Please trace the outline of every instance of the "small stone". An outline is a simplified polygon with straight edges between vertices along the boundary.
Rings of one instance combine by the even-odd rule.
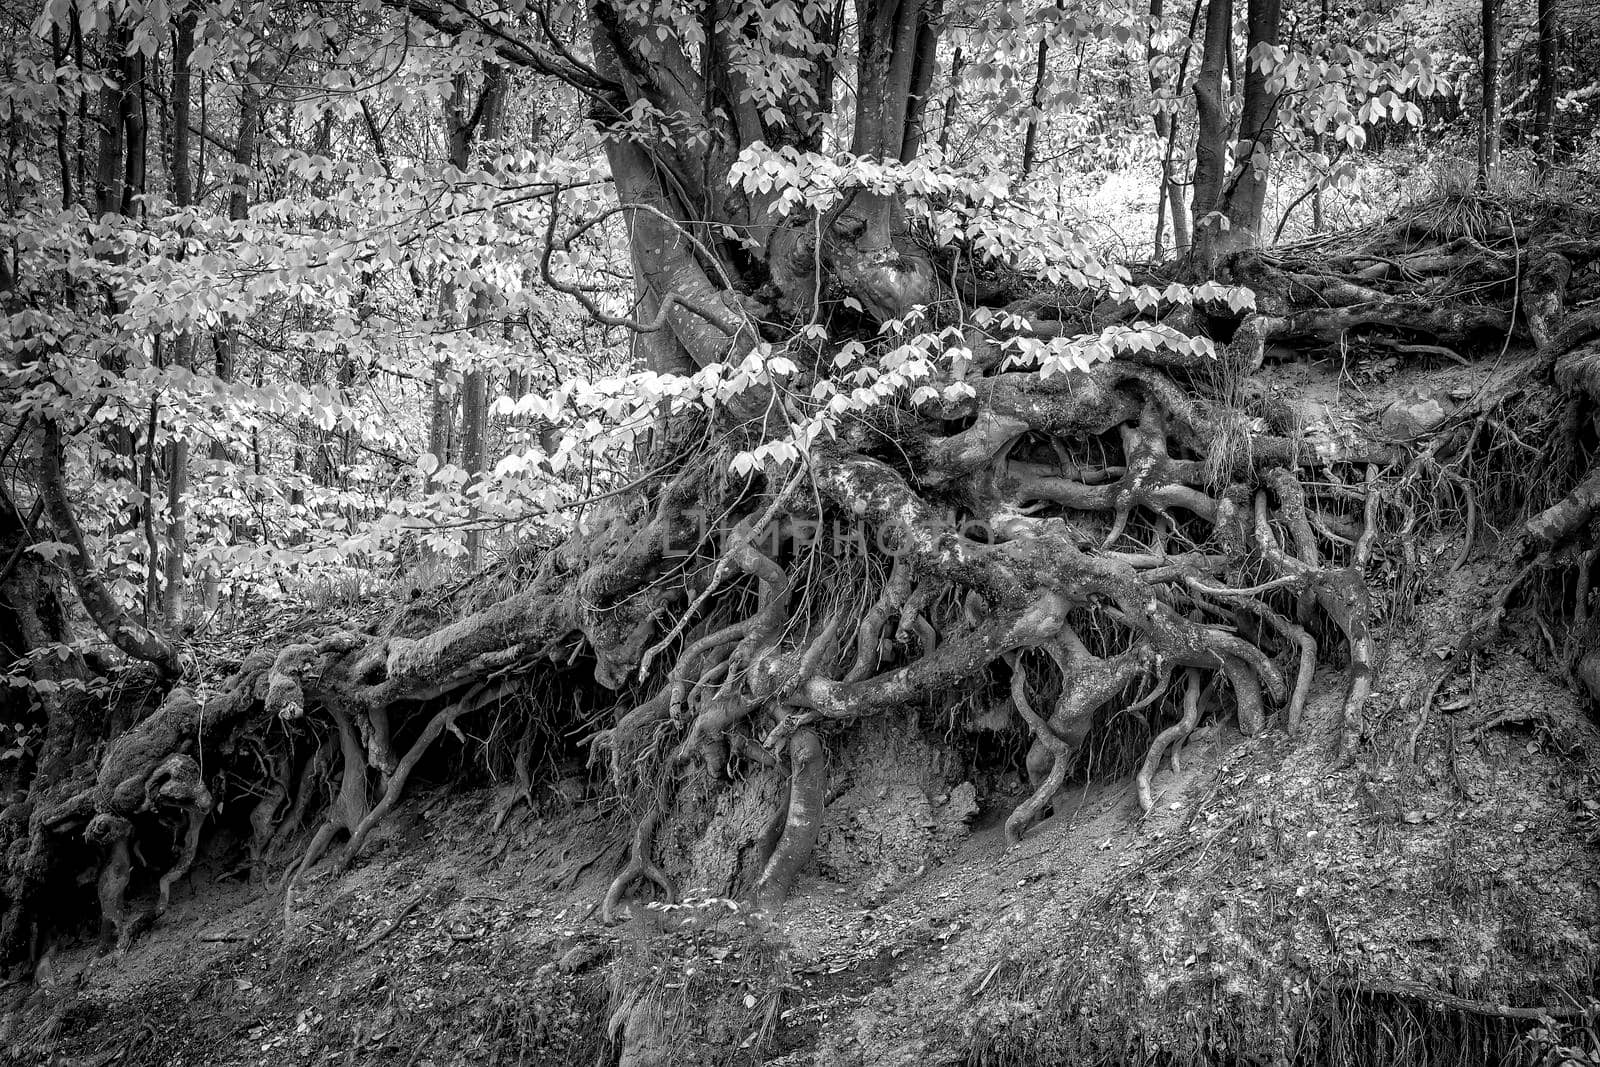
[[[1397,399],[1386,408],[1380,417],[1380,424],[1385,433],[1393,437],[1406,439],[1413,438],[1437,428],[1448,416],[1448,412],[1436,397],[1420,391],[1413,391]]]

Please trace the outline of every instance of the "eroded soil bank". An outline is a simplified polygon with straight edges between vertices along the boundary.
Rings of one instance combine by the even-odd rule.
[[[1143,817],[1128,778],[1070,786],[1047,821],[1016,848],[1004,845],[1003,817],[1024,791],[1017,778],[965,778],[960,744],[894,731],[863,735],[835,761],[825,834],[790,903],[774,918],[728,909],[716,884],[683,909],[634,908],[620,926],[601,927],[595,909],[620,858],[626,828],[595,799],[550,787],[494,834],[495,794],[420,791],[390,823],[364,863],[344,877],[308,879],[285,908],[282,892],[207,869],[180,891],[168,918],[124,955],[96,956],[92,945],[51,954],[32,988],[12,987],[3,1040],[11,1062],[68,1064],[499,1063],[1075,1064],[1100,1062],[1437,1063],[1545,1062],[1554,1047],[1593,1048],[1592,1000],[1600,916],[1594,729],[1572,691],[1513,649],[1496,654],[1473,679],[1453,683],[1424,723],[1415,707],[1439,651],[1496,585],[1493,572],[1464,569],[1404,627],[1390,627],[1373,750],[1346,767],[1330,764],[1338,673],[1319,675],[1304,736],[1247,739],[1219,724],[1200,730],[1156,780],[1157,807]],[[681,869],[714,875],[749,815],[728,804],[702,840],[673,847]]]

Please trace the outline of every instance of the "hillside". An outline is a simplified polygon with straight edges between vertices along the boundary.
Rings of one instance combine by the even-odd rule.
[[[632,833],[598,777],[576,765],[540,777],[533,804],[505,812],[505,789],[462,789],[444,756],[377,831],[352,872],[315,871],[285,898],[281,884],[252,885],[239,865],[241,840],[214,837],[164,918],[126,952],[99,957],[90,942],[54,950],[39,966],[37,987],[11,986],[2,1043],[14,1062],[66,1064],[757,1064],[1321,1063],[1374,1064],[1592,1063],[1596,1057],[1595,982],[1600,953],[1600,732],[1536,609],[1513,599],[1505,636],[1463,671],[1448,669],[1453,652],[1505,587],[1504,547],[1488,524],[1464,566],[1458,534],[1386,543],[1378,573],[1404,577],[1377,632],[1380,661],[1367,742],[1352,760],[1337,759],[1342,672],[1318,670],[1300,729],[1245,738],[1208,693],[1200,725],[1154,778],[1155,807],[1144,816],[1131,775],[1143,753],[1109,731],[1041,825],[1010,847],[1002,824],[1027,792],[1007,723],[952,715],[856,732],[831,755],[822,834],[790,900],[771,916],[729,902],[738,849],[766,819],[762,788],[721,793],[693,837],[664,839],[659,852],[687,898],[676,907],[630,905],[617,925],[602,924],[598,910]],[[1441,399],[1502,371],[1495,362],[1439,370],[1319,361],[1268,367],[1266,387],[1286,378],[1334,424],[1370,427],[1425,388]]]

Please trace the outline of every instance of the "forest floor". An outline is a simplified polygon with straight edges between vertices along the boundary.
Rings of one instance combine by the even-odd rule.
[[[601,926],[597,906],[623,855],[625,822],[592,792],[549,786],[492,834],[498,792],[423,785],[378,830],[355,869],[340,876],[314,871],[286,902],[281,885],[251,886],[220,839],[176,893],[171,912],[123,955],[96,956],[91,942],[50,952],[32,985],[7,988],[0,1058],[21,1064],[603,1064],[617,1061],[627,1012],[641,995],[677,1021],[684,1044],[653,1062],[900,1065],[1165,1062],[1384,1063],[1600,1062],[1594,999],[1600,947],[1600,742],[1591,710],[1551,668],[1537,629],[1518,628],[1430,702],[1421,700],[1449,650],[1506,579],[1490,551],[1450,574],[1443,562],[1403,599],[1416,606],[1384,621],[1370,744],[1343,766],[1333,762],[1341,673],[1320,671],[1300,737],[1275,729],[1249,740],[1219,722],[1203,727],[1156,779],[1156,808],[1142,815],[1130,775],[1072,785],[1018,847],[1005,846],[1004,816],[1026,793],[1013,772],[962,779],[968,765],[918,777],[916,753],[866,733],[835,764],[826,826],[815,859],[778,917],[735,910],[714,891],[677,909],[637,908],[620,926]],[[1401,368],[1286,365],[1277,372],[1332,435],[1350,421],[1371,424],[1422,381]],[[1459,541],[1417,546],[1423,560],[1454,557]],[[1434,368],[1428,385],[1445,405],[1457,384]],[[937,750],[936,737],[901,742]]]

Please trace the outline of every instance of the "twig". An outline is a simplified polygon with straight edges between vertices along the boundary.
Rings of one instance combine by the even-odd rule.
[[[1445,664],[1431,683],[1422,698],[1416,722],[1408,737],[1407,750],[1407,762],[1414,762],[1417,744],[1429,718],[1431,708],[1439,690],[1453,672],[1449,664]]]
[[[417,894],[386,924],[359,944],[354,951],[353,955],[360,955],[371,948],[384,938],[395,931],[402,923],[422,902],[428,894],[424,891]]]

